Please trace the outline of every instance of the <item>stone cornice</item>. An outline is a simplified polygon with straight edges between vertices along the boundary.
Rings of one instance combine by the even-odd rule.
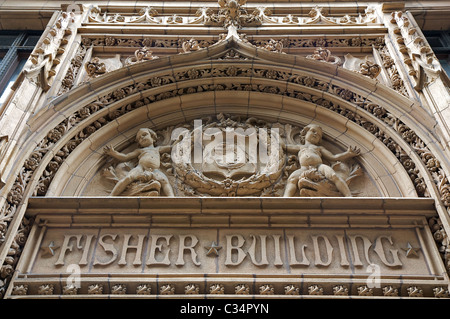
[[[383,3],[383,12],[389,12],[399,10],[409,11],[415,16],[419,26],[425,30],[437,30],[449,28],[447,18],[450,12],[450,5],[444,1],[406,1],[402,2],[394,1],[372,2],[350,2],[346,1],[322,2],[305,1],[293,3],[289,0],[273,1],[259,1],[248,0],[246,7],[266,6],[276,14],[292,13],[293,9],[298,14],[307,14],[314,7],[318,5],[324,8],[327,13],[334,14],[347,13],[363,13],[366,6],[370,4],[378,4]],[[65,1],[34,1],[20,2],[7,0],[0,3],[0,30],[9,30],[26,29],[43,30],[54,12],[65,8],[72,3]],[[172,13],[195,14],[197,9],[204,6],[206,2],[192,1],[157,1],[152,3],[152,7],[159,8],[161,13]],[[112,12],[138,12],[145,5],[140,5],[133,1],[79,1],[75,4],[97,5],[102,9]],[[212,7],[218,6],[216,2],[211,2]],[[16,24],[13,20],[20,20],[20,24]]]

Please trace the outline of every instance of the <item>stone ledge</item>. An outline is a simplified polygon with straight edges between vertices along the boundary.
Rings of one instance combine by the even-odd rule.
[[[33,197],[28,201],[27,216],[37,218],[38,222],[45,222],[50,227],[85,227],[89,226],[116,227],[187,227],[195,228],[208,227],[223,227],[227,228],[242,227],[268,227],[272,228],[287,227],[348,227],[353,228],[378,227],[382,228],[413,227],[422,227],[425,222],[424,218],[436,216],[433,199],[423,198],[290,198],[258,197],[234,198],[210,197],[178,197],[169,199],[162,197],[145,198],[131,197]]]
[[[49,213],[70,213],[75,214],[92,213],[121,214],[144,214],[148,213],[155,214],[161,213],[168,214],[182,213],[186,214],[217,213],[261,213],[282,214],[313,212],[317,214],[322,213],[338,214],[364,211],[368,214],[383,214],[387,212],[410,215],[430,216],[435,215],[434,199],[428,198],[397,198],[359,197],[343,198],[345,197],[312,198],[301,197],[295,198],[273,197],[179,197],[172,198],[159,197],[30,197],[27,210],[29,217],[44,212]]]

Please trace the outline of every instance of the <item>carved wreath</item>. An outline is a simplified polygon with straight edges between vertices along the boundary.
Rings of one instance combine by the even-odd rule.
[[[175,175],[179,178],[185,186],[192,188],[195,194],[218,196],[260,196],[265,189],[271,186],[278,180],[281,175],[284,162],[284,155],[281,149],[279,153],[268,154],[268,159],[265,164],[258,163],[253,166],[247,164],[248,157],[245,161],[238,163],[221,163],[219,160],[213,163],[211,168],[206,165],[197,165],[191,161],[177,161],[173,162]],[[269,134],[268,138],[269,144],[275,137],[270,135],[270,128],[268,124],[253,118],[249,118],[245,122],[241,122],[239,117],[229,117],[219,114],[216,121],[208,119],[206,125],[202,125],[202,134],[213,128],[224,133],[228,130],[237,129],[239,128],[244,130],[253,129],[257,131],[264,128]],[[189,132],[184,138],[190,141],[194,139],[194,130],[189,130]],[[207,148],[203,147],[204,157],[209,155]],[[176,151],[177,152],[182,152],[181,146]],[[258,138],[258,144],[263,142]],[[216,170],[214,173],[214,166]]]

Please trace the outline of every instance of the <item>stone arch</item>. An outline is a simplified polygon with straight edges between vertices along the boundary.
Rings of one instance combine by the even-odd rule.
[[[134,143],[134,136],[138,128],[144,126],[156,129],[201,117],[207,115],[215,115],[219,113],[227,113],[249,117],[257,117],[261,119],[273,120],[274,114],[279,113],[275,120],[284,123],[300,124],[304,126],[313,122],[321,125],[325,132],[326,138],[340,145],[343,150],[349,144],[363,148],[363,166],[370,171],[369,176],[374,179],[382,178],[373,182],[379,187],[381,197],[416,197],[417,195],[413,185],[408,176],[403,170],[397,170],[383,166],[383,162],[391,162],[396,160],[395,156],[387,150],[385,145],[377,140],[367,139],[364,128],[352,123],[348,123],[345,117],[334,118],[334,127],[328,124],[335,113],[324,108],[318,108],[309,102],[300,102],[294,99],[277,95],[268,101],[266,94],[259,92],[252,92],[251,97],[252,110],[246,112],[244,101],[241,106],[237,102],[248,99],[237,98],[231,106],[226,103],[229,99],[230,91],[215,92],[215,108],[211,107],[211,100],[207,93],[200,93],[184,96],[183,102],[192,104],[196,106],[196,111],[186,119],[180,109],[176,112],[170,111],[171,116],[156,126],[147,115],[149,106],[143,106],[128,113],[115,121],[110,122],[81,143],[68,157],[55,176],[55,181],[45,195],[50,196],[68,195],[72,192],[64,190],[70,178],[73,184],[77,186],[77,191],[69,196],[83,196],[82,188],[93,178],[93,174],[103,166],[105,158],[102,153],[102,149],[106,144],[111,143],[118,149],[123,149]],[[169,109],[180,103],[176,98],[172,98],[162,101],[154,102],[158,109]],[[302,104],[306,105],[294,112],[288,108],[294,109]],[[391,187],[396,191],[388,192],[387,187]],[[388,176],[397,176],[392,179]],[[87,151],[89,160],[85,155]],[[382,170],[385,174],[379,174]]]
[[[105,132],[107,128],[118,129],[128,113],[142,111],[147,112],[149,121],[157,127],[174,120],[172,110],[155,106],[171,99],[180,103],[171,103],[172,108],[178,106],[179,120],[187,120],[204,111],[201,107],[195,111],[191,99],[194,94],[207,96],[213,103],[216,112],[224,93],[231,92],[239,99],[247,102],[247,114],[264,115],[263,110],[278,113],[277,118],[289,120],[288,115],[278,107],[268,107],[250,111],[252,99],[276,97],[275,101],[283,100],[281,107],[292,107],[293,101],[299,101],[305,113],[310,106],[310,114],[338,114],[341,123],[348,123],[346,130],[355,129],[354,137],[364,130],[372,137],[372,150],[381,147],[392,152],[381,162],[396,158],[403,176],[409,175],[419,196],[430,196],[434,198],[443,224],[447,226],[450,187],[447,178],[450,165],[441,145],[440,135],[424,127],[433,127],[434,120],[417,105],[375,81],[336,66],[317,61],[265,51],[231,38],[201,51],[149,61],[120,69],[84,84],[50,102],[47,108],[38,113],[30,124],[30,132],[24,135],[15,168],[17,176],[15,181],[5,185],[2,209],[8,218],[4,220],[4,233],[14,234],[24,226],[22,221],[26,208],[27,198],[34,195],[45,196],[56,174],[64,174],[58,170],[69,168],[67,160],[74,151],[79,152],[79,147],[88,147],[97,141],[93,134]],[[231,47],[245,58],[234,63],[235,69],[229,69],[231,64],[215,58],[222,57]],[[4,245],[11,245],[15,236],[7,236]],[[201,74],[189,72],[193,70],[208,70]],[[242,102],[233,106],[242,112]],[[162,112],[157,123],[155,112]],[[333,135],[330,127],[326,133]],[[129,123],[125,126],[130,129],[133,125]],[[402,193],[412,195],[411,190]],[[186,113],[190,107],[192,114]]]

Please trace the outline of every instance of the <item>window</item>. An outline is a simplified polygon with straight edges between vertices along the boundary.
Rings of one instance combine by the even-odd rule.
[[[424,34],[429,44],[432,48],[435,54],[442,66],[446,72],[450,77],[450,31],[424,31]]]
[[[11,92],[11,88],[14,82],[17,78],[29,56],[40,37],[41,31],[30,31],[24,32],[4,31],[0,33],[0,107],[6,101]]]

